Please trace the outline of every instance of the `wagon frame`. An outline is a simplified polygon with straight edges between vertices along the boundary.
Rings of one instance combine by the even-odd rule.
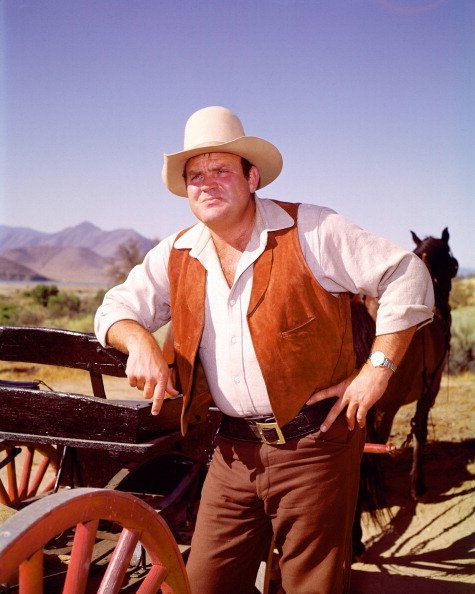
[[[184,438],[180,430],[181,397],[166,399],[160,416],[150,415],[151,403],[137,400],[113,400],[107,398],[103,376],[125,377],[127,356],[112,348],[101,346],[93,335],[57,329],[26,327],[0,327],[0,361],[51,365],[87,371],[90,375],[92,394],[88,395],[39,388],[41,382],[1,382],[0,387],[0,451],[6,455],[0,461],[0,469],[4,466],[5,486],[0,479],[0,502],[19,511],[1,526],[0,545],[3,554],[0,584],[6,580],[6,563],[17,563],[18,557],[12,556],[12,533],[21,540],[25,522],[30,522],[30,538],[38,525],[46,522],[60,533],[64,528],[64,517],[76,519],[78,502],[101,500],[101,520],[108,518],[104,497],[136,510],[143,504],[148,510],[141,515],[144,523],[141,529],[147,543],[147,562],[150,569],[142,572],[136,582],[137,592],[155,592],[161,583],[163,592],[187,592],[187,579],[172,577],[172,589],[165,580],[166,572],[148,583],[150,572],[156,573],[155,565],[162,563],[161,543],[151,547],[146,535],[152,513],[159,510],[165,528],[160,532],[169,550],[175,548],[184,558],[188,552],[201,486],[212,451],[214,434],[219,423],[219,414],[212,410],[202,423],[193,426]],[[126,573],[134,573],[124,568],[132,557],[139,538],[127,532],[129,545],[121,544],[120,553],[111,552],[111,562],[122,567],[121,571],[106,570],[103,592],[120,591]],[[37,592],[44,575],[39,569],[40,562],[25,559],[17,582],[20,592]],[[64,592],[86,592],[87,576],[83,573],[80,580],[82,589],[77,590],[78,582],[66,567]],[[82,554],[85,540],[98,538],[93,528],[100,518],[88,518],[90,537],[83,537]],[[123,514],[113,520],[128,531],[126,519]],[[185,569],[182,560],[180,565],[173,562],[173,576]],[[54,480],[44,483],[48,467],[54,471]],[[23,449],[23,467],[18,469],[18,455]],[[84,520],[78,520],[75,533],[81,533]],[[41,460],[35,469],[32,461],[39,452]],[[148,493],[144,485],[156,484]],[[127,587],[133,587],[128,576],[125,581]],[[146,567],[142,553],[142,570]],[[44,526],[38,533],[45,533]]]

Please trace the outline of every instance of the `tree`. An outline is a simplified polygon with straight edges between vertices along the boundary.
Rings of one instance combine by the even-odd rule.
[[[145,254],[144,253],[137,239],[130,239],[119,246],[114,257],[109,259],[106,274],[112,284],[119,284],[123,282],[132,268],[141,263]]]

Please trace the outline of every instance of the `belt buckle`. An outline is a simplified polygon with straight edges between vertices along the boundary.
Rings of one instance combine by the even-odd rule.
[[[263,443],[269,445],[278,445],[286,443],[283,433],[277,422],[257,422],[256,420],[255,425],[260,438]],[[264,429],[274,429],[277,434],[277,440],[271,441],[267,439],[264,433]]]

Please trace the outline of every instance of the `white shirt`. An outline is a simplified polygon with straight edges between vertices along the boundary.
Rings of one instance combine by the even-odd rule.
[[[208,228],[200,222],[179,238],[174,246],[178,249],[190,249],[190,256],[198,259],[207,271],[206,282],[205,324],[200,348],[200,356],[215,404],[225,413],[234,416],[266,415],[272,413],[264,380],[255,355],[246,317],[252,286],[253,264],[265,249],[268,232],[293,226],[293,219],[273,201],[256,198],[256,222],[251,238],[239,261],[232,287],[227,285]],[[301,204],[298,213],[299,238],[304,256],[317,281],[328,291],[336,295],[343,292],[362,293],[379,298],[380,304],[377,320],[377,334],[396,332],[431,319],[434,300],[431,279],[426,267],[417,256],[384,239],[368,233],[327,208],[313,205]],[[169,255],[177,234],[164,240],[147,254],[143,264],[134,268],[125,283],[108,291],[96,315],[96,334],[103,345],[108,328],[120,319],[133,319],[153,332],[170,320],[169,283],[167,273]]]

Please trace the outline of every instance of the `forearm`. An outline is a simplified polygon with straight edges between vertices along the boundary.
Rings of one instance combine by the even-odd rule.
[[[399,365],[418,327],[412,326],[404,330],[387,334],[383,334],[375,337],[371,351],[382,351],[388,359],[389,359],[397,366]]]
[[[131,350],[138,349],[141,342],[149,342],[151,339],[156,342],[151,333],[137,322],[133,320],[120,320],[112,325],[108,330],[106,336],[106,341],[108,345],[113,347],[126,354],[130,354]]]
[[[152,414],[157,414],[160,410],[166,392],[172,395],[178,394],[171,381],[168,365],[157,342],[151,333],[138,323],[132,320],[122,320],[113,324],[109,329],[106,336],[107,344],[129,355],[127,360],[126,373],[131,387],[135,387],[143,392],[144,398],[153,398]]]
[[[348,393],[349,397],[353,396],[358,402],[358,415],[357,419],[360,424],[364,424],[364,418],[368,410],[381,398],[385,391],[392,376],[395,372],[387,367],[380,366],[374,367],[372,363],[368,361],[362,368],[354,380]],[[393,333],[381,335],[376,337],[373,344],[372,352],[380,351],[393,363],[397,366],[400,364],[416,330],[415,325],[407,329]]]

